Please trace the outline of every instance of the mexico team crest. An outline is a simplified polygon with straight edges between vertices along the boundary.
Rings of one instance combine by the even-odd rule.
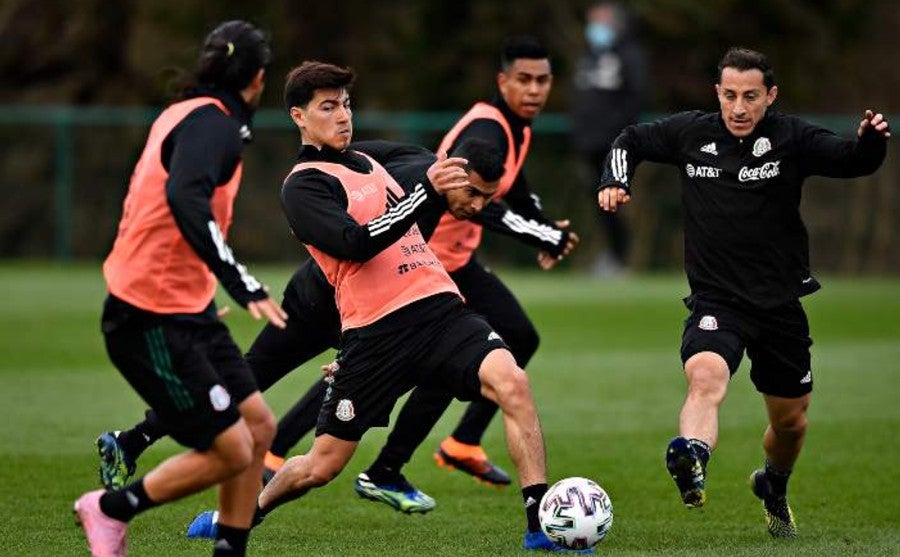
[[[760,157],[772,149],[771,143],[769,139],[765,137],[760,137],[755,141],[753,146],[752,153],[755,157]]]
[[[717,320],[714,316],[708,315],[704,315],[701,319],[698,325],[700,329],[709,331],[713,331],[718,329],[718,325]]]
[[[215,384],[209,391],[209,399],[214,410],[221,412],[228,408],[231,402],[230,395],[226,389],[221,385]]]
[[[346,422],[351,421],[355,416],[355,409],[351,400],[347,399],[341,399],[338,403],[336,408],[335,415],[339,420]]]

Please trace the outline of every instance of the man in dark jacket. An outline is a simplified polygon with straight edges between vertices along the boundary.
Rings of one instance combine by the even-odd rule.
[[[688,509],[704,505],[707,461],[718,440],[718,410],[725,397],[730,377],[737,370],[745,349],[752,362],[751,379],[765,400],[769,421],[763,440],[766,464],[750,476],[753,493],[763,501],[770,534],[774,537],[795,537],[797,529],[787,499],[787,482],[803,444],[813,380],[810,362],[809,322],[798,298],[819,289],[810,272],[807,233],[799,213],[802,183],[810,175],[850,178],[874,173],[885,157],[889,126],[883,116],[867,109],[854,139],[846,139],[797,118],[768,111],[778,92],[771,66],[764,55],[747,49],[731,48],[720,62],[716,90],[722,111],[716,113],[684,112],[654,123],[627,127],[614,143],[606,164],[597,199],[602,209],[610,212],[630,200],[630,183],[636,166],[643,160],[677,165],[681,171],[685,214],[685,268],[692,294],[685,301],[692,313],[685,324],[681,353],[688,385],[687,396],[680,415],[680,435],[670,442],[665,461]]]
[[[620,2],[602,1],[589,7],[586,12],[585,38],[586,47],[575,68],[570,108],[572,144],[586,170],[591,196],[601,175],[604,161],[613,141],[624,127],[636,123],[648,100],[650,85],[648,64],[645,52],[637,37],[632,15]],[[594,273],[599,276],[615,276],[623,271],[627,262],[628,230],[618,213],[601,212],[602,227],[606,235],[607,248],[594,264]]]

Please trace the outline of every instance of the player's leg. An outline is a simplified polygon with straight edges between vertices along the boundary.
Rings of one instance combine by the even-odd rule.
[[[681,353],[687,385],[687,393],[679,416],[679,435],[669,443],[666,453],[666,466],[680,493],[683,504],[689,509],[703,506],[706,498],[706,470],[711,453],[718,441],[718,416],[721,405],[724,401],[731,375],[737,370],[743,353],[743,344],[740,333],[742,324],[736,313],[719,305],[693,300],[691,304],[692,313],[685,323]]]
[[[807,411],[811,399],[812,381],[809,328],[805,313],[797,302],[779,310],[770,311],[760,316],[764,333],[758,342],[748,347],[748,354],[753,362],[751,377],[756,387],[763,395],[769,419],[763,438],[765,461],[763,467],[753,472],[750,479],[753,493],[762,500],[769,532],[774,537],[794,537],[798,532],[788,500],[788,482],[803,446],[808,424]]]
[[[148,409],[145,414],[145,419],[138,423],[129,430],[119,431],[107,431],[98,436],[96,443],[100,460],[99,468],[100,480],[106,489],[117,489],[126,484],[136,471],[137,460],[143,452],[159,439],[166,435],[165,430],[153,409]]]
[[[177,441],[193,450],[170,458],[142,478],[116,491],[86,493],[76,504],[76,511],[92,547],[113,554],[125,553],[125,526],[134,516],[158,505],[199,491],[235,475],[245,469],[252,460],[252,436],[209,360],[203,340],[212,327],[181,325],[149,328],[123,327],[104,336],[111,360],[135,389],[159,414],[161,420]]]
[[[539,504],[547,489],[546,460],[542,432],[527,375],[516,364],[510,352],[497,348],[486,355],[478,370],[482,396],[496,402],[503,414],[508,450],[517,472],[523,498],[526,518],[526,528],[522,544],[525,549],[556,551],[562,549],[546,537],[541,529],[538,514]]]
[[[356,478],[354,488],[358,495],[364,498],[385,503],[399,511],[407,513],[425,513],[435,508],[436,503],[434,499],[411,484],[401,472],[404,465],[409,462],[416,448],[423,442],[449,405],[453,398],[446,390],[417,387],[412,392],[397,417],[395,424],[378,456],[369,467]]]
[[[283,306],[288,314],[285,329],[280,329],[268,323],[259,333],[245,356],[247,362],[252,370],[261,391],[265,391],[290,372],[338,344],[339,340],[339,326],[331,327],[327,316],[321,318],[298,303],[291,303],[290,287],[285,295]],[[288,451],[315,426],[325,389],[321,379],[317,377],[316,382],[298,403],[279,421],[277,432],[265,459],[263,476],[266,481],[280,468]]]
[[[263,480],[267,483],[281,467],[284,463],[287,453],[304,437],[315,428],[320,408],[327,390],[327,383],[320,378],[317,378],[300,400],[285,413],[278,422],[276,433],[269,450],[265,456],[265,465],[263,473]]]
[[[501,336],[521,368],[525,368],[539,346],[539,336],[534,326],[512,292],[488,269],[484,267],[473,257],[465,266],[451,274],[464,297],[469,308],[484,317],[495,331]],[[511,481],[508,474],[489,460],[481,445],[483,435],[498,409],[493,402],[483,399],[477,399],[470,403],[453,433],[442,441],[435,455],[437,463],[461,470],[486,483],[496,485],[507,485]]]
[[[265,487],[259,497],[259,506],[264,516],[279,506],[304,495],[312,489],[324,486],[336,477],[343,470],[355,451],[359,441],[348,441],[326,434],[316,437],[308,454],[289,458]]]

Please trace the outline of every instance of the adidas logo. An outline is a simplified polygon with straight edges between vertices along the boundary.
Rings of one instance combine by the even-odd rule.
[[[214,549],[219,550],[231,551],[234,549],[229,542],[225,538],[221,538],[214,544]]]
[[[535,504],[537,504],[537,500],[530,496],[529,496],[527,500],[525,502],[525,508],[527,508]]]
[[[487,338],[488,341],[497,340],[498,340],[502,341],[502,337],[497,333],[493,331],[491,331]]]
[[[706,153],[718,156],[718,154],[715,142],[710,143],[705,145],[700,148],[700,151]]]
[[[808,384],[812,382],[811,371],[807,371],[806,375],[800,380],[800,384]]]

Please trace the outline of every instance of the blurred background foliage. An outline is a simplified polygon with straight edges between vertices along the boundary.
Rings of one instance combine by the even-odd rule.
[[[543,0],[500,1],[422,0],[315,2],[300,1],[62,0],[4,0],[0,6],[0,106],[164,106],[171,96],[179,69],[191,69],[200,39],[221,20],[246,18],[271,32],[274,55],[262,108],[281,110],[282,75],[304,59],[321,59],[352,66],[359,74],[353,102],[358,115],[374,111],[464,111],[473,101],[493,96],[499,47],[510,34],[533,34],[541,39],[552,53],[556,81],[546,112],[559,116],[566,113],[573,64],[584,47],[583,16],[587,1]],[[897,114],[900,101],[900,71],[897,66],[900,3],[894,0],[636,0],[629,2],[650,59],[654,92],[649,112],[656,114],[696,108],[717,109],[712,89],[716,63],[728,45],[743,45],[768,53],[775,67],[780,90],[778,110],[833,118],[842,134],[852,133],[864,107]],[[808,182],[804,203],[815,268],[847,272],[900,272],[900,252],[892,240],[900,231],[896,138],[885,165],[876,176],[851,182],[815,179]],[[7,119],[0,123],[0,183],[6,201],[0,211],[0,257],[51,257],[54,253],[54,151],[59,131],[52,126]],[[70,141],[73,154],[72,253],[75,258],[98,259],[104,257],[113,239],[128,176],[146,137],[146,124],[75,127]],[[240,258],[291,261],[306,257],[288,234],[277,200],[277,190],[298,145],[298,134],[292,130],[268,128],[258,130],[256,144],[247,151],[245,177],[232,242]],[[570,265],[585,268],[603,245],[586,185],[582,183],[566,134],[562,129],[537,135],[524,171],[552,217],[569,217],[586,240]],[[681,262],[679,193],[674,170],[646,164],[637,177],[635,203],[626,214],[633,233],[632,264],[638,270],[678,267]],[[488,234],[486,256],[501,263],[531,263],[534,254]],[[434,147],[438,133],[399,136]],[[372,129],[358,134],[358,138],[390,136],[393,131]]]

